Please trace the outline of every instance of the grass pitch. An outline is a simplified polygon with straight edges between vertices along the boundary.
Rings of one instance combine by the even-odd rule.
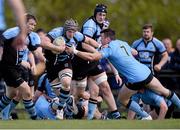
[[[0,129],[180,129],[180,119],[172,119],[168,120],[159,120],[147,121],[135,120],[129,121],[131,120],[90,120],[92,121],[84,120],[55,120],[57,121],[43,120],[34,121],[30,120],[23,120],[5,121],[0,121]]]

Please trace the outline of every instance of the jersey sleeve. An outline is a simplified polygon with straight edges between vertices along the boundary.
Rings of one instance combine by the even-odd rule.
[[[161,52],[161,54],[166,51],[166,49],[163,43],[157,39],[156,40],[156,37],[154,41],[157,48],[160,54]]]
[[[82,33],[78,32],[76,32],[74,36],[75,39],[79,42],[84,42],[85,41],[85,37]]]
[[[138,42],[134,41],[131,46],[131,47],[135,49],[137,45],[137,43]]]
[[[52,41],[58,37],[63,35],[63,28],[61,27],[57,27],[59,28],[56,28],[50,31],[50,33],[49,31],[47,35],[51,40]]]
[[[98,51],[102,54],[102,58],[107,58],[112,54],[112,50],[110,46],[107,47],[100,50],[102,51]]]
[[[41,42],[40,38],[37,33],[31,33],[29,37],[28,35],[29,41],[28,49],[31,51],[34,51],[39,47]]]
[[[91,19],[87,21],[83,26],[83,28],[82,33],[87,36],[89,37],[93,37],[94,33],[95,35],[96,29],[96,25],[93,20],[92,21]]]

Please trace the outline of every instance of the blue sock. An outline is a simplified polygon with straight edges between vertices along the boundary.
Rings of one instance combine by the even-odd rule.
[[[17,105],[19,102],[14,100],[15,99],[13,99],[8,106],[4,107],[6,108],[2,110],[2,119],[4,120],[8,120],[12,111]]]
[[[150,115],[142,109],[137,102],[136,102],[132,100],[130,100],[127,106],[127,108],[135,112],[136,112],[136,114],[140,115],[142,117],[147,117]]]
[[[34,102],[33,104],[32,99],[28,100],[24,100],[23,98],[23,103],[27,112],[28,112],[32,120],[33,118],[33,120],[37,119],[37,116],[36,111],[34,106]]]
[[[12,100],[5,95],[3,95],[0,101],[0,113],[11,101]]]
[[[179,110],[180,108],[180,100],[177,95],[173,92],[172,91],[169,97],[167,97],[171,102],[172,100],[172,103],[176,105],[178,108]]]
[[[97,100],[91,98],[89,99],[88,108],[88,115],[87,119],[91,120],[92,119],[93,119],[95,111],[96,111],[97,104]]]

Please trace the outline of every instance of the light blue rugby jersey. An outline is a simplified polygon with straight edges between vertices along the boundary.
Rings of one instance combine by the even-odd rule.
[[[29,56],[28,58],[29,54],[29,49],[27,48],[21,51],[19,51],[19,56],[21,52],[22,54],[20,55],[23,55],[22,60],[25,61],[29,61]]]
[[[46,73],[44,74],[39,78],[38,82],[38,86],[37,90],[42,91],[40,92],[44,92],[45,90],[45,94],[49,96],[50,98],[54,98],[57,97],[53,90],[49,81],[47,77],[47,74]]]
[[[132,48],[136,49],[138,52],[138,56],[137,58],[139,61],[147,66],[153,71],[153,62],[154,56],[156,56],[160,54],[161,54],[166,51],[166,49],[163,43],[156,38],[153,37],[152,40],[147,43],[146,44],[142,38],[141,38],[133,42],[135,43],[132,44]]]
[[[76,47],[78,43],[76,42],[83,42],[85,38],[83,34],[77,31],[76,33],[75,31],[74,37],[70,39],[67,39],[64,34],[64,30],[63,27],[59,27],[55,28],[48,33],[48,34],[52,39],[53,40],[57,38],[58,37],[63,36],[67,45],[71,46],[73,43]]]
[[[43,119],[47,119],[54,120],[56,119],[56,115],[51,111],[49,105],[50,107],[50,104],[43,95],[39,97],[35,104],[35,108],[36,110],[37,116]]]
[[[149,76],[151,72],[149,68],[139,62],[132,56],[131,52],[131,48],[126,42],[118,40],[114,40],[110,42],[107,48],[103,48],[100,52],[102,54],[103,58],[107,58],[113,65],[118,71],[120,73],[126,78],[129,83],[133,83],[140,82],[144,80]]]
[[[138,104],[140,99],[144,102],[142,103],[148,104],[153,106],[157,106],[159,107],[162,101],[165,100],[168,106],[169,106],[173,103],[169,100],[163,98],[165,97],[163,97],[159,95],[153,91],[149,89],[145,89],[143,93],[139,92],[135,94],[131,97],[132,100],[138,102]]]
[[[30,51],[32,50],[33,51],[38,47],[39,47],[41,42],[40,38],[37,33],[33,32],[31,32],[31,34],[30,32],[26,38],[26,43]],[[12,27],[14,28],[7,29],[3,34],[4,38],[8,40],[9,39],[16,37],[19,33],[20,31],[19,27]]]
[[[81,32],[86,35],[92,38],[98,42],[100,43],[100,33],[102,29],[101,28],[99,25],[100,24],[98,24],[91,18],[85,22],[82,28],[82,31]]]
[[[2,30],[6,29],[6,26],[4,14],[4,0],[0,0],[0,30]]]

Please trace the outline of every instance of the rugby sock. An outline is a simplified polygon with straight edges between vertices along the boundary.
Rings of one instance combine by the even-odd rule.
[[[8,120],[12,111],[17,105],[19,102],[13,99],[8,106],[4,107],[6,108],[2,110],[3,116],[2,118],[6,120]]]
[[[67,100],[65,110],[64,111],[67,119],[69,119],[73,117],[73,113],[72,108],[73,110],[72,106],[73,108],[73,99],[69,97]]]
[[[121,117],[119,112],[116,110],[114,112],[113,110],[110,114],[113,120],[114,119],[120,119],[120,117]]]
[[[66,91],[62,89],[60,89],[59,101],[58,108],[60,111],[64,106],[64,105],[68,99],[70,95],[70,91]]]
[[[27,112],[28,112],[31,118],[31,119],[36,120],[37,118],[36,109],[35,111],[34,102],[33,104],[32,99],[28,100],[24,100],[23,98],[23,103]]]
[[[97,100],[91,98],[89,99],[88,108],[88,114],[87,119],[91,120],[92,119],[93,119],[95,111],[96,111],[97,104]]]
[[[0,101],[0,113],[11,101],[12,100],[5,95],[3,95]]]
[[[143,117],[147,117],[150,115],[142,109],[139,105],[139,104],[132,100],[130,100],[127,106],[127,108],[135,112],[137,113],[135,114],[137,114],[143,118]]]
[[[170,96],[167,97],[167,100],[168,98],[171,102],[172,100],[172,103],[176,105],[178,108],[179,110],[180,108],[180,100],[177,95],[173,92],[171,92]]]

